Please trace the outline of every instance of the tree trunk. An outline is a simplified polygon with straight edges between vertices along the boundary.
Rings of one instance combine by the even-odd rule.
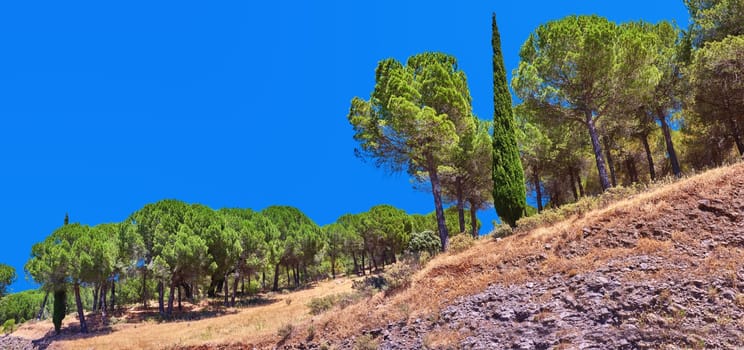
[[[361,254],[361,269],[363,277],[365,274],[366,276],[365,258],[366,252],[363,251]]]
[[[179,311],[182,311],[182,297],[181,286],[179,285],[175,288],[177,288],[177,302]]]
[[[95,312],[98,310],[99,301],[100,297],[99,299],[100,284],[94,283],[93,286],[93,298],[92,311]]]
[[[637,183],[639,182],[639,178],[635,161],[632,156],[627,156],[626,159],[626,166],[628,171],[629,177],[631,183]]]
[[[170,317],[172,314],[175,297],[175,295],[176,283],[172,282],[171,283],[169,290],[169,295],[167,309],[167,315]]]
[[[744,155],[744,141],[742,140],[741,131],[737,122],[734,118],[730,116],[728,119],[732,132],[732,136],[734,140],[740,155],[740,156]]]
[[[576,182],[574,174],[573,169],[569,169],[570,187],[571,191],[575,201],[578,201],[579,199],[577,190],[575,184]]]
[[[290,267],[288,264],[285,268],[287,276],[287,289],[291,288],[292,279],[290,275]]]
[[[615,168],[615,163],[612,156],[611,150],[611,146],[609,137],[605,136],[604,135],[603,140],[608,166],[609,166],[611,183],[613,187],[617,187],[617,180]]]
[[[585,197],[585,191],[582,182],[579,170],[577,169],[575,169],[576,173],[575,174],[576,179],[580,197]]]
[[[591,140],[593,150],[601,186],[603,192],[611,187],[608,177],[604,159],[601,145],[600,145],[598,132],[596,128],[595,121],[590,110],[584,113],[586,118],[586,123]]]
[[[144,267],[143,265],[143,271],[142,284],[143,284],[142,288],[143,308],[147,311],[148,305],[147,286],[146,282],[147,272],[146,264]]]
[[[300,286],[300,282],[301,278],[300,273],[300,268],[299,264],[297,264],[294,269],[295,287],[296,288]]]
[[[640,137],[646,154],[647,161],[649,168],[649,172],[651,180],[651,181],[655,181],[656,179],[655,167],[654,163],[653,158],[648,140],[648,134],[645,134]]]
[[[464,207],[465,203],[463,191],[462,178],[458,176],[456,179],[456,188],[457,186],[456,192],[457,200],[458,220],[460,233],[464,233],[466,230],[465,226],[465,222]]]
[[[359,275],[359,271],[357,259],[356,255],[353,250],[351,251],[354,267],[354,273],[357,275]]]
[[[479,230],[477,218],[477,206],[473,201],[471,198],[470,202],[470,206],[471,226],[471,233],[473,237],[474,238],[478,238],[479,234]]]
[[[46,292],[38,314],[37,315],[37,320],[41,320],[42,317],[44,312],[47,301],[48,301],[49,291],[47,290]]]
[[[374,251],[371,251],[370,254],[370,259],[371,263],[370,268],[370,273],[374,272],[373,271],[372,266],[374,266],[374,271],[378,270],[377,261],[375,258],[375,256]]]
[[[682,175],[676,152],[673,145],[670,128],[667,122],[666,117],[664,113],[661,109],[657,109],[657,119],[660,121],[665,140],[667,151],[674,175],[679,178]]]
[[[446,225],[442,203],[441,195],[441,186],[437,170],[436,165],[429,155],[428,164],[428,171],[433,193],[438,229],[442,247],[440,248],[444,252],[447,250],[449,242],[449,237]]]
[[[278,291],[279,276],[279,272],[280,266],[278,262],[275,266],[273,285],[272,291]]]
[[[100,294],[99,295],[100,299],[99,304],[99,309],[101,312],[101,316],[103,324],[107,324],[107,310],[108,308],[106,294],[107,296],[107,283],[103,282],[101,286]]]
[[[225,307],[229,306],[229,273],[226,273],[224,277],[223,291],[224,295],[224,303]]]
[[[116,294],[115,288],[116,284],[115,280],[112,280],[111,283],[110,305],[110,307],[111,312],[114,312],[115,310]]]
[[[73,286],[75,296],[75,300],[78,314],[78,317],[80,321],[80,329],[81,333],[88,333],[88,327],[85,318],[85,316],[81,299],[80,290],[80,286],[79,282],[75,282]]]
[[[235,307],[236,303],[236,296],[239,283],[240,279],[240,275],[238,272],[238,275],[234,278],[232,294],[231,299],[231,306],[234,307]]]
[[[157,286],[158,290],[158,309],[161,316],[165,315],[164,294],[164,285],[162,281],[159,281]]]
[[[533,182],[535,187],[536,193],[537,207],[538,213],[542,212],[544,208],[543,209],[542,198],[542,192],[539,174],[537,171],[533,171]]]
[[[336,277],[336,268],[335,270],[336,264],[336,257],[334,256],[330,258],[331,267],[332,273],[332,278],[335,279]]]

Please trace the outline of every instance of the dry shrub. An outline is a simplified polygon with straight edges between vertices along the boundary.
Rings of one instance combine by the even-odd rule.
[[[456,254],[466,250],[473,246],[475,243],[475,239],[471,236],[467,234],[459,234],[454,236],[450,239],[449,246],[449,251]]]
[[[354,348],[356,350],[375,350],[379,347],[379,342],[368,335],[362,335],[364,336],[357,337],[355,341]]]
[[[472,334],[470,331],[462,332],[447,328],[440,328],[426,334],[423,339],[423,344],[426,349],[456,349],[460,348],[460,343],[465,339]]]
[[[290,338],[294,330],[294,326],[291,323],[287,323],[278,329],[277,334],[280,338],[281,340],[279,341],[283,342]]]
[[[641,253],[646,254],[650,254],[667,251],[671,251],[673,248],[673,242],[668,240],[664,241],[654,239],[646,238],[640,238],[636,244],[635,250]]]

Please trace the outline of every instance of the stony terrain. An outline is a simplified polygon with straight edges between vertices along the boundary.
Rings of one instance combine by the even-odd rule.
[[[47,348],[49,344],[50,340],[45,340],[35,341],[20,337],[9,335],[0,336],[0,349],[5,350],[42,350]]]
[[[739,165],[726,175],[702,183],[694,181],[666,191],[661,195],[639,198],[588,220],[576,221],[583,225],[557,229],[562,234],[548,235],[541,246],[515,260],[499,262],[495,268],[506,272],[520,270],[528,277],[516,283],[495,280],[485,290],[473,295],[459,297],[433,314],[397,320],[365,329],[355,337],[331,341],[331,345],[346,349],[359,348],[360,339],[381,349],[450,348],[487,349],[744,349],[744,166]],[[285,348],[302,349],[320,348],[319,344],[300,342]]]
[[[242,349],[265,348],[302,349],[624,349],[744,349],[744,164],[738,164],[635,196],[604,209],[569,219],[553,226],[522,232],[501,240],[483,240],[466,252],[439,256],[415,276],[412,287],[389,296],[380,293],[360,303],[297,323],[290,335],[282,339],[272,330],[271,334],[260,337],[245,340],[167,347],[171,349]],[[45,349],[47,344],[0,336],[0,349]],[[276,303],[276,307],[289,307],[289,303]]]

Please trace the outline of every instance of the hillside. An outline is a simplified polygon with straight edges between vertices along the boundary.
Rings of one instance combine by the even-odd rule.
[[[113,326],[109,332],[78,338],[74,334],[38,342],[39,348],[57,349],[247,349],[254,348],[318,349],[325,348],[441,349],[456,348],[479,349],[617,348],[621,349],[698,348],[744,348],[744,214],[744,162],[730,167],[717,169],[622,200],[603,209],[550,226],[516,234],[502,240],[482,239],[472,248],[461,253],[439,255],[414,276],[410,287],[388,296],[381,292],[350,306],[315,316],[308,315],[307,302],[316,297],[351,291],[351,281],[344,279],[322,283],[314,288],[274,297],[272,303],[233,310],[227,314],[188,322],[154,323],[123,323]],[[44,335],[38,330],[50,330],[52,324],[41,322],[15,333],[31,340]],[[278,329],[285,329],[283,342],[278,335]]]
[[[416,276],[411,288],[387,299],[377,296],[367,302],[314,320],[315,331],[323,339],[307,344],[303,340],[307,332],[296,331],[292,348],[317,348],[326,341],[340,349],[371,345],[386,349],[441,348],[497,349],[502,348],[538,349],[555,348],[739,348],[744,347],[744,246],[744,163],[715,170],[641,194],[581,217],[575,217],[556,225],[518,234],[500,241],[488,241],[458,255],[446,255],[436,259]]]

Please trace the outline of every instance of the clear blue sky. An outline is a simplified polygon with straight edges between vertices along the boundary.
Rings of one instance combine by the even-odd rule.
[[[0,219],[3,223],[0,262],[15,266],[20,277],[11,289],[18,291],[32,287],[22,270],[32,247],[61,224],[66,211],[73,221],[87,224],[120,221],[147,203],[169,197],[218,207],[248,207],[258,210],[272,204],[295,205],[321,225],[332,222],[343,213],[364,211],[377,204],[388,203],[411,212],[425,213],[434,210],[430,194],[414,191],[406,175],[388,175],[353,156],[354,141],[346,116],[352,96],[368,97],[373,87],[376,62],[389,56],[402,60],[422,51],[442,51],[456,56],[468,76],[475,113],[486,120],[492,117],[491,12],[497,12],[507,70],[517,67],[519,47],[538,24],[570,14],[600,14],[616,21],[670,19],[686,28],[688,16],[681,0],[627,1],[578,0],[546,1],[382,1],[209,2],[7,1],[0,3],[0,152]],[[487,231],[496,215],[491,210],[480,214]]]

